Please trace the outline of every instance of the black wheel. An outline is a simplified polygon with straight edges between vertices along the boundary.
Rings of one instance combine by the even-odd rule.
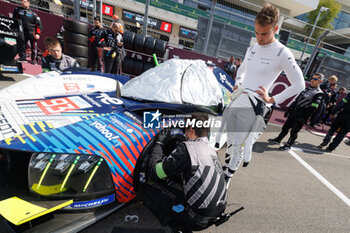
[[[144,62],[143,67],[143,72],[144,72],[154,67],[155,66],[154,63],[150,62]]]
[[[136,193],[138,190],[139,186],[143,184],[144,183],[140,183],[141,178],[140,176],[142,172],[142,178],[146,183],[148,180],[147,169],[149,161],[149,160],[151,157],[151,151],[157,139],[157,137],[153,137],[151,140],[145,147],[141,153],[139,157],[135,166],[133,179],[133,183]]]
[[[140,191],[139,190],[139,186],[143,184],[143,182],[140,183],[141,177],[146,183],[148,180],[148,173],[147,175],[149,161],[152,155],[151,151],[158,137],[154,137],[145,147],[141,153],[137,161],[134,172],[133,180],[133,184],[136,192]],[[177,133],[171,135],[167,137],[165,141],[166,141],[163,152],[166,152],[163,154],[170,154],[175,148],[178,144],[186,140],[185,136]],[[142,176],[140,176],[141,174],[142,172]]]
[[[88,46],[88,37],[85,35],[80,34],[67,31],[65,31],[63,32],[64,42],[74,44],[86,46]]]
[[[134,50],[139,52],[143,52],[145,40],[145,36],[140,34],[136,34],[134,40]]]
[[[88,47],[80,45],[74,44],[66,43],[65,42],[64,47],[65,54],[74,57],[81,57],[88,58]]]
[[[89,29],[88,24],[82,22],[65,19],[63,20],[63,24],[65,31],[69,31],[70,32],[82,34],[87,36],[89,32]]]
[[[155,45],[155,52],[158,57],[163,57],[165,53],[166,49],[166,41],[165,41],[158,39],[157,38]]]
[[[153,54],[154,52],[154,51],[156,40],[155,38],[149,36],[145,38],[144,48],[144,52],[147,54]]]
[[[134,49],[134,45],[135,33],[130,31],[125,31],[123,37],[124,48],[127,49],[133,50]]]
[[[140,75],[143,71],[143,62],[142,60],[134,59],[133,66],[133,74],[137,76],[138,75]]]
[[[75,56],[74,58],[79,62],[80,66],[80,67],[85,68],[89,67],[88,66],[88,58]]]
[[[122,72],[128,74],[133,74],[133,65],[134,59],[130,58],[131,57],[126,57],[122,63]]]

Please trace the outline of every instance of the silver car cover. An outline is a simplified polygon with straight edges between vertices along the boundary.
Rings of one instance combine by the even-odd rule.
[[[206,65],[204,61],[199,60],[170,59],[156,67],[149,70],[139,76],[132,79],[121,87],[121,95],[124,97],[128,97],[139,100],[158,101],[172,103],[186,103],[205,106],[210,106],[217,105],[222,102],[223,94],[220,86],[211,68]]]

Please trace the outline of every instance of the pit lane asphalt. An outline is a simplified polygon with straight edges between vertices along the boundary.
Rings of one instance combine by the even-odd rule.
[[[248,233],[264,232],[269,233],[276,232],[314,233],[327,232],[346,233],[350,232],[350,147],[342,142],[338,148],[331,153],[325,153],[316,147],[322,142],[322,137],[303,130],[301,131],[292,151],[278,151],[278,145],[269,145],[266,140],[276,136],[280,130],[280,126],[268,125],[267,129],[258,141],[254,144],[252,161],[247,168],[240,168],[235,174],[231,181],[228,194],[229,198],[227,210],[232,211],[244,205],[245,209],[235,215],[226,223],[218,227],[213,226],[201,232],[231,232]],[[161,226],[155,217],[139,202],[134,202],[81,232],[85,233],[106,232],[171,232],[169,228]],[[0,88],[10,85],[12,81],[0,81]],[[19,75],[9,75],[17,81],[25,79]],[[224,156],[224,150],[220,150],[219,155],[222,160]],[[139,222],[133,221],[136,215]]]

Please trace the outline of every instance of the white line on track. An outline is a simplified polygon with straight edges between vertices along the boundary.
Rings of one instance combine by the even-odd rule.
[[[313,168],[301,158],[293,151],[292,150],[288,150],[289,153],[298,161],[307,169],[317,178],[327,187],[333,192],[343,201],[350,207],[350,199],[347,197],[334,186],[320,174]]]

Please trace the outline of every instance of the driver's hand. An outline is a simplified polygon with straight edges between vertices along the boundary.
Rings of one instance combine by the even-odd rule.
[[[168,129],[163,129],[158,135],[158,137],[156,142],[159,144],[163,145],[163,144],[165,140],[170,134],[170,130]]]

